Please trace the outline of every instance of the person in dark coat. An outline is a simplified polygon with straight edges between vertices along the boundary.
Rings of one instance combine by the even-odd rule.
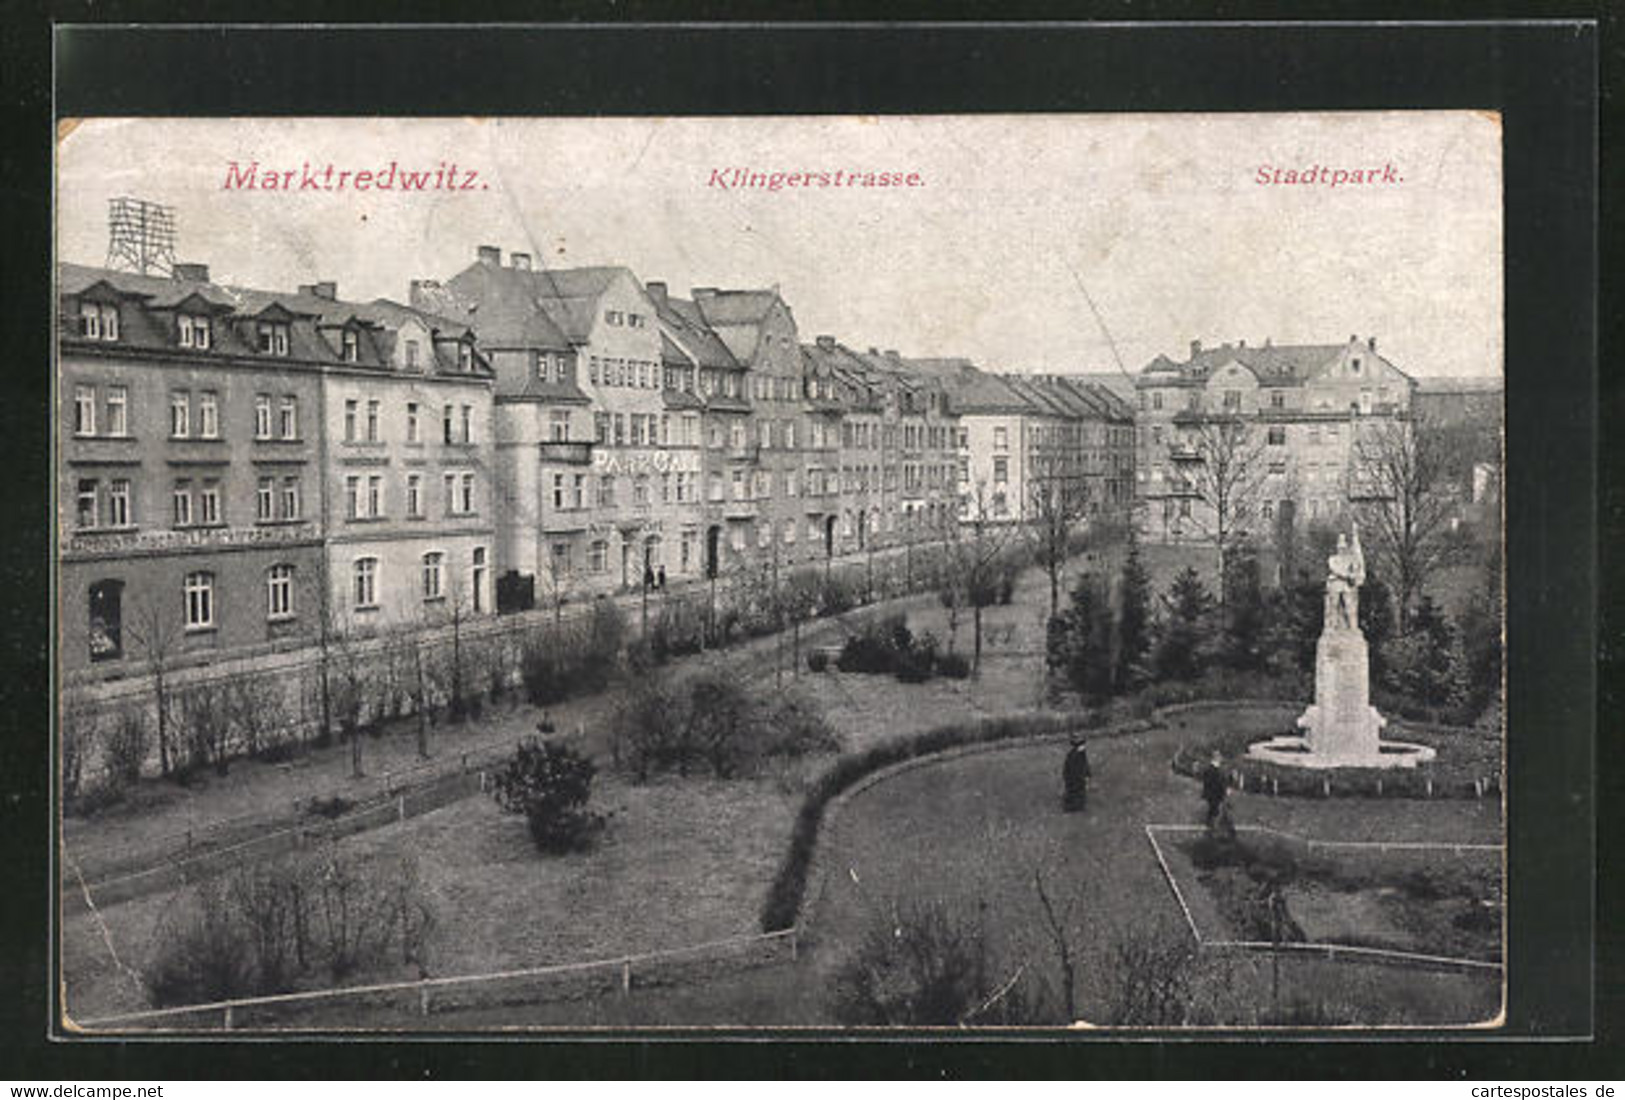
[[[1088,781],[1093,775],[1087,751],[1087,744],[1085,738],[1079,737],[1074,739],[1063,765],[1063,809],[1067,812],[1081,811],[1086,807]]]
[[[1200,773],[1203,800],[1207,805],[1206,825],[1211,831],[1219,820],[1228,792],[1228,782],[1222,767],[1223,759],[1216,751]]]

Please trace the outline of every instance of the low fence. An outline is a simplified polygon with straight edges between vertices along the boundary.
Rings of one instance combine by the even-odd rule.
[[[576,999],[616,993],[629,997],[635,990],[692,981],[726,972],[795,961],[799,956],[799,929],[739,937],[672,949],[581,962],[480,974],[440,977],[225,1000],[70,1021],[78,1030],[116,1033],[125,1031],[260,1028],[305,1028],[322,1025],[325,1013],[342,1013],[342,1023],[354,1026],[357,1019],[369,1019],[377,1026],[420,1021],[437,1013],[474,1008]]]
[[[1220,940],[1204,937],[1157,838],[1157,832],[1192,834],[1205,832],[1202,826],[1170,824],[1147,824],[1144,829],[1162,874],[1199,949],[1316,957],[1334,961],[1359,961],[1406,967],[1472,973],[1501,974],[1503,962],[1333,943],[1305,943],[1290,941]],[[1448,852],[1456,856],[1493,854],[1504,855],[1503,845],[1467,843],[1375,841],[1321,841],[1260,826],[1236,826],[1236,832],[1260,835],[1301,848],[1306,852],[1367,853],[1382,858],[1397,853],[1429,853]]]
[[[270,859],[426,813],[485,790],[489,780],[484,766],[476,767],[465,754],[461,770],[440,776],[414,787],[391,790],[379,798],[331,819],[311,818],[294,825],[263,832],[238,842],[204,847],[128,873],[90,873],[69,854],[69,870],[73,878],[64,882],[62,897],[65,916],[91,907],[117,904],[162,891],[173,890],[248,863]]]

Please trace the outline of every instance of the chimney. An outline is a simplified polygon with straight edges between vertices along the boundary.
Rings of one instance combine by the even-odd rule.
[[[870,346],[868,349],[868,355],[871,357],[878,357],[880,353],[876,347]]]
[[[1202,349],[1202,345],[1200,339],[1193,339],[1190,343],[1190,352],[1193,359],[1201,353]]]
[[[815,337],[816,347],[826,351],[833,351],[836,342],[834,337],[830,335],[819,335]]]
[[[479,245],[477,249],[477,258],[478,262],[485,265],[500,266],[501,256],[500,247],[488,245]]]
[[[512,252],[510,255],[510,262],[513,269],[523,271],[527,271],[531,270],[531,258],[528,253],[518,252]]]
[[[692,298],[697,301],[709,299],[715,297],[717,293],[717,288],[713,287],[696,287],[691,290]]]
[[[1375,353],[1377,350],[1377,340],[1375,336],[1371,336],[1368,340],[1368,347],[1371,352]]]
[[[1268,348],[1272,347],[1272,337],[1267,336],[1264,342],[1264,347]]]
[[[649,281],[644,285],[650,297],[659,307],[664,308],[668,300],[668,287],[664,281]]]
[[[321,281],[314,284],[311,288],[311,293],[316,297],[331,301],[336,301],[336,281]]]
[[[1244,349],[1247,347],[1247,343],[1244,338],[1239,340],[1238,345],[1239,349]]]
[[[1358,339],[1357,334],[1351,334],[1349,341],[1352,344],[1358,344]]]
[[[191,262],[185,263],[177,262],[172,265],[172,277],[177,280],[186,281],[209,282],[209,269],[207,264]]]

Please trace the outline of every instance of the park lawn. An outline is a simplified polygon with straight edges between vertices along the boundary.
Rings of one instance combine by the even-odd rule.
[[[826,977],[874,919],[909,901],[938,900],[968,919],[979,915],[998,956],[1053,978],[1055,957],[1038,900],[1034,874],[1040,874],[1079,956],[1079,1007],[1085,1018],[1106,1022],[1113,1002],[1114,946],[1139,928],[1177,939],[1190,937],[1144,833],[1145,822],[1186,823],[1201,813],[1196,783],[1170,773],[1166,763],[1182,737],[1202,736],[1210,722],[1269,722],[1271,714],[1228,711],[1190,717],[1186,729],[1095,742],[1091,750],[1095,776],[1086,813],[1061,814],[1059,770],[1065,743],[979,753],[907,770],[852,798],[822,841],[831,871],[812,900],[810,937]],[[1499,840],[1499,822],[1489,802],[1376,803],[1350,799],[1314,801],[1236,795],[1234,814],[1239,821],[1324,837]],[[1495,1014],[1499,996],[1486,1003],[1483,979],[1389,970],[1383,982],[1327,977],[1325,988],[1313,990],[1328,1016],[1344,1013],[1363,1022],[1466,1022]],[[1196,1019],[1219,1023],[1256,1023],[1270,1010],[1267,985],[1260,1001],[1256,961],[1202,959],[1192,1003]]]

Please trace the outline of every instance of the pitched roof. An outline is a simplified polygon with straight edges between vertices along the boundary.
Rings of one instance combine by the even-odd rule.
[[[1343,354],[1349,344],[1311,345],[1276,345],[1248,346],[1224,344],[1217,347],[1197,349],[1184,363],[1175,363],[1160,354],[1142,370],[1137,385],[1202,384],[1218,369],[1233,361],[1253,371],[1261,386],[1281,386],[1300,385]],[[1178,373],[1177,379],[1147,377],[1171,370]],[[1392,363],[1373,351],[1372,355],[1391,367]]]
[[[958,376],[948,383],[952,407],[961,414],[1026,414],[1033,410],[1029,401],[1009,385],[1007,381],[995,375],[979,371]]]
[[[724,369],[743,369],[741,365],[726,345],[706,321],[699,307],[691,301],[668,296],[663,299],[658,296],[654,297],[659,322],[679,341],[682,350],[693,356],[701,367]],[[663,330],[663,340],[669,338]]]
[[[441,289],[475,309],[471,318],[485,341],[493,347],[522,346],[550,350],[566,350],[573,344],[586,343],[590,338],[599,299],[618,276],[631,274],[625,267],[526,270],[477,261],[450,278]]]
[[[695,294],[695,300],[706,323],[715,326],[745,326],[758,324],[765,319],[780,296],[773,290],[718,290],[713,293],[704,295]]]

